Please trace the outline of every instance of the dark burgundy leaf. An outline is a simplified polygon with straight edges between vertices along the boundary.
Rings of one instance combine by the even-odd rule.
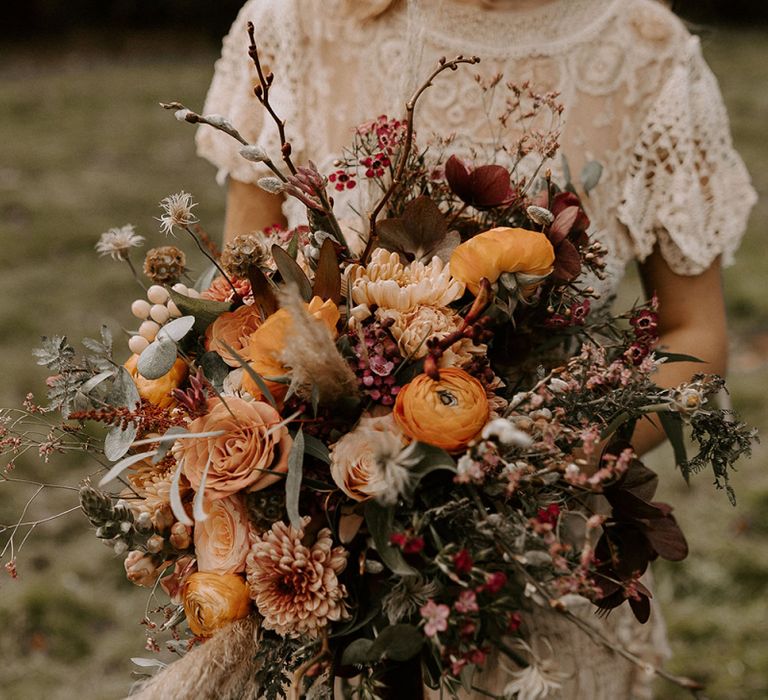
[[[383,248],[398,253],[405,262],[416,260],[428,262],[435,256],[447,262],[451,253],[460,242],[460,238],[457,232],[447,230],[447,222],[437,206],[430,198],[421,195],[406,206],[401,218],[386,219],[378,223],[379,243]]]
[[[595,549],[595,554],[598,560],[605,563],[605,567],[609,567],[621,578],[626,579],[645,572],[650,561],[656,558],[656,551],[652,549],[648,540],[638,526],[630,524],[619,524],[615,523],[606,528]]]
[[[581,207],[581,202],[578,196],[571,192],[565,191],[567,192],[561,192],[554,196],[551,203],[550,210],[556,218],[564,209],[572,206]]]
[[[622,520],[633,519],[647,519],[664,518],[666,515],[663,510],[650,503],[639,498],[632,493],[623,489],[607,489],[605,495],[614,510],[614,517]]]
[[[478,208],[490,208],[509,204],[514,198],[514,192],[511,187],[509,172],[500,165],[483,165],[472,171],[470,176],[471,190],[473,200],[469,203]]]
[[[650,617],[650,602],[648,598],[640,594],[639,598],[629,597],[629,604],[637,620],[642,624],[646,623]]]
[[[688,546],[685,538],[675,519],[672,515],[662,518],[649,521],[646,531],[646,535],[651,544],[661,557],[670,561],[682,561],[688,556]]]
[[[403,211],[402,219],[406,230],[410,238],[420,248],[427,250],[443,239],[447,230],[447,224],[437,205],[429,197],[420,196],[408,204]]]
[[[462,160],[452,154],[447,161],[445,167],[445,176],[452,191],[465,202],[471,196],[470,181],[470,171]]]
[[[556,255],[552,274],[554,278],[564,281],[571,281],[579,275],[581,271],[581,257],[574,245],[569,240],[564,240],[556,247],[555,254]]]
[[[630,464],[628,470],[617,485],[620,488],[630,492],[642,500],[649,501],[654,497],[658,483],[658,477],[655,472],[648,468],[639,460],[634,459]]]
[[[548,236],[552,245],[556,247],[568,236],[579,216],[580,210],[579,206],[571,206],[563,209],[556,215],[554,220],[549,229]]]

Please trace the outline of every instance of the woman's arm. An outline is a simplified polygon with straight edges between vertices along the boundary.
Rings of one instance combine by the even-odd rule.
[[[654,380],[661,386],[672,387],[689,380],[694,373],[701,372],[724,375],[726,370],[728,346],[725,307],[722,290],[721,271],[719,258],[707,271],[695,276],[678,275],[671,270],[657,247],[644,263],[639,266],[644,288],[649,298],[655,291],[659,300],[659,323],[660,345],[676,353],[688,354],[703,360],[705,364],[679,362],[662,365]],[[643,419],[636,428],[633,441],[636,452],[641,455],[664,441],[665,435],[659,424]]]
[[[286,221],[281,208],[283,200],[281,196],[268,193],[257,186],[236,180],[230,179],[228,187],[224,228],[224,244],[230,241],[238,234],[261,230],[275,224],[286,225]]]

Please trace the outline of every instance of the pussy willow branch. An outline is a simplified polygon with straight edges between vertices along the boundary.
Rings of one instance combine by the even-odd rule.
[[[477,64],[480,60],[477,56],[465,57],[460,55],[451,60],[440,58],[438,66],[415,92],[406,104],[406,134],[404,142],[399,154],[394,176],[390,185],[369,216],[369,236],[363,253],[361,257],[361,263],[366,264],[372,251],[376,238],[376,222],[377,218],[402,181],[406,165],[410,155],[413,139],[415,108],[418,100],[425,90],[431,86],[435,78],[446,70],[456,70],[460,64]]]
[[[224,133],[238,141],[241,145],[246,146],[252,145],[228,122],[212,121],[206,117],[195,112],[189,109],[179,102],[176,101],[168,103],[159,103],[163,109],[172,110],[176,113],[181,113],[184,121],[193,124],[204,124]],[[269,158],[266,158],[262,161],[281,181],[286,182],[286,177],[274,164]]]
[[[248,52],[255,66],[260,84],[254,88],[254,94],[273,119],[277,127],[281,145],[281,152],[283,159],[291,174],[295,175],[297,171],[291,159],[291,146],[286,137],[285,128],[285,121],[279,118],[269,101],[269,90],[274,78],[274,74],[270,72],[265,75],[262,68],[255,39],[255,29],[252,22],[247,22],[247,30],[250,41]]]

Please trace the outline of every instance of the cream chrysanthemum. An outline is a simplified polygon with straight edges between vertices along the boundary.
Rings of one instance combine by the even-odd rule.
[[[283,636],[318,636],[328,623],[348,617],[345,600],[347,593],[345,588],[337,579],[346,566],[348,553],[343,547],[333,547],[331,533],[328,529],[320,530],[312,547],[303,544],[304,530],[296,530],[283,522],[277,522],[252,545],[246,564],[247,579],[251,596],[264,619],[263,626]],[[303,527],[309,523],[309,518],[304,518]]]
[[[147,461],[142,461],[129,470],[126,475],[134,490],[142,499],[136,499],[135,494],[127,490],[124,495],[135,517],[139,517],[143,513],[147,513],[154,524],[159,525],[167,519],[170,512],[170,496],[173,473],[173,467],[165,468]],[[180,489],[182,497],[188,492],[189,486],[186,478],[181,478]]]
[[[464,284],[451,277],[449,265],[434,257],[430,263],[414,262],[407,265],[402,264],[397,253],[376,248],[367,267],[355,265],[349,269],[348,279],[354,303],[407,312],[420,305],[444,307],[459,298],[464,293]]]
[[[388,328],[398,344],[398,347],[403,356],[418,359],[426,356],[428,349],[425,341],[433,336],[442,337],[457,330],[462,319],[454,310],[421,305],[407,312],[388,309],[378,309],[377,316],[380,320],[391,319],[395,322]],[[463,366],[473,359],[473,355],[483,355],[486,351],[486,345],[475,345],[469,338],[464,338],[453,345],[444,352],[440,362],[440,367]]]

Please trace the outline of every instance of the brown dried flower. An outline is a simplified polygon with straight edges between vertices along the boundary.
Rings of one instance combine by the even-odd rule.
[[[177,282],[186,270],[186,260],[184,252],[174,246],[161,246],[148,251],[145,257],[143,269],[144,273],[153,283],[161,285],[171,285]]]
[[[303,544],[304,529],[297,530],[282,522],[277,522],[254,543],[247,558],[246,569],[250,593],[264,619],[263,626],[283,636],[318,635],[329,622],[347,618],[348,614],[344,600],[347,594],[345,587],[338,580],[338,576],[346,567],[348,552],[342,547],[332,547],[331,531],[327,529],[320,530],[311,548]],[[303,518],[303,528],[309,523],[309,518]]]
[[[236,277],[248,279],[248,269],[253,266],[265,269],[270,269],[270,264],[272,260],[269,247],[264,235],[258,232],[237,235],[231,242],[227,243],[221,256],[221,264],[227,273]]]

